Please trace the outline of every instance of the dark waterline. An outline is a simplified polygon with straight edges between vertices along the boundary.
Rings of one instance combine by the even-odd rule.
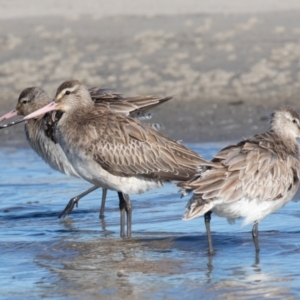
[[[127,241],[119,238],[119,219],[118,202],[113,191],[108,194],[106,217],[104,221],[99,220],[98,215],[102,191],[96,191],[80,201],[79,205],[67,219],[60,221],[57,217],[69,199],[90,186],[86,183],[54,172],[29,149],[8,149],[1,149],[0,161],[1,167],[0,196],[0,245],[2,262],[0,266],[0,299],[55,299],[165,299],[195,299],[199,298],[236,299],[255,299],[259,298],[286,299],[298,299],[300,294],[300,273],[299,269],[300,249],[298,239],[300,231],[298,203],[292,202],[274,214],[262,221],[259,228],[261,252],[256,258],[250,232],[252,226],[242,227],[240,221],[233,225],[229,225],[226,220],[213,215],[212,220],[213,241],[217,254],[211,258],[207,255],[207,245],[203,217],[185,223],[181,219],[188,197],[181,199],[176,187],[169,185],[159,190],[155,190],[143,195],[133,195],[133,239]],[[210,143],[188,145],[208,159],[225,144]]]

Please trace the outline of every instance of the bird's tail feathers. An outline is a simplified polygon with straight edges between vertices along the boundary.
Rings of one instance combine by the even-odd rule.
[[[213,205],[212,201],[205,201],[201,196],[197,195],[194,194],[187,204],[186,208],[186,212],[184,214],[182,218],[184,220],[190,220],[202,215],[204,215],[204,214],[212,209]]]

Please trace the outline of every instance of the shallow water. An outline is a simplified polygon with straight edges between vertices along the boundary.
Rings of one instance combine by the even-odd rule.
[[[115,192],[109,192],[106,208],[106,217],[102,222],[98,217],[101,195],[101,191],[96,191],[81,200],[70,216],[63,220],[57,218],[70,198],[90,187],[88,183],[62,175],[53,171],[37,157],[31,149],[16,149],[5,148],[0,151],[1,178],[0,187],[0,245],[1,253],[0,276],[0,299],[38,299],[42,298],[69,299],[184,299],[206,298],[229,299],[255,299],[259,298],[286,299],[295,299],[300,297],[300,249],[299,242],[300,228],[298,203],[292,202],[274,214],[262,221],[259,227],[260,255],[256,257],[251,235],[251,226],[241,228],[241,221],[229,226],[226,220],[213,215],[212,220],[213,242],[217,254],[211,258],[207,254],[207,242],[203,218],[199,218],[186,222],[180,220],[189,196],[181,199],[176,187],[169,185],[159,190],[155,190],[143,195],[132,196],[133,208],[133,237],[130,241],[119,238],[119,221],[118,200]],[[188,145],[208,159],[224,145],[215,144]]]

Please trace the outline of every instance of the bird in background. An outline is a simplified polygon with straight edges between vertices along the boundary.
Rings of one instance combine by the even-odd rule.
[[[50,114],[46,114],[34,119],[30,120],[25,123],[25,133],[28,141],[33,150],[52,168],[65,174],[76,177],[81,177],[73,167],[62,150],[55,137],[54,131],[55,125],[59,120],[62,115],[61,113],[53,112]],[[134,97],[123,97],[121,94],[115,93],[108,89],[92,88],[89,91],[95,110],[104,108],[112,110],[125,115],[140,119],[150,119],[152,115],[148,112],[153,108],[172,99],[172,97],[140,96]],[[8,119],[17,115],[25,116],[46,105],[52,101],[43,89],[35,87],[30,87],[23,90],[20,95],[15,109],[1,117],[0,121]],[[69,215],[74,207],[82,197],[99,188],[99,186],[95,185],[86,191],[71,199],[68,204],[59,217]],[[105,204],[107,189],[103,189],[101,205],[99,217],[104,217]],[[158,128],[157,124],[151,124],[154,128]]]

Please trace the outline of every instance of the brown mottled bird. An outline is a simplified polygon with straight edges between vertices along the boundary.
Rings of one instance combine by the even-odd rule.
[[[80,178],[80,176],[69,161],[56,140],[53,132],[55,123],[59,120],[61,114],[54,112],[53,113],[44,115],[26,122],[25,127],[25,131],[28,142],[35,152],[52,168],[65,174]],[[91,96],[91,104],[94,110],[101,109],[109,109],[128,116],[129,115],[136,118],[150,118],[151,116],[147,111],[171,99],[173,97],[167,97],[161,98],[153,96],[124,97],[120,94],[114,93],[107,89],[91,88],[89,92]],[[51,101],[46,92],[39,88],[35,87],[30,87],[22,91],[19,97],[17,107],[12,111],[1,117],[0,121],[10,118],[16,115],[21,115],[26,116],[50,103]],[[81,194],[71,199],[66,207],[59,217],[65,216],[71,212],[75,204],[78,204],[79,199],[101,186],[95,185]],[[100,212],[100,217],[104,217],[105,202],[107,190],[103,188],[102,200]],[[124,205],[123,201],[120,205]],[[128,198],[126,194],[124,197]]]
[[[206,161],[196,153],[181,144],[166,137],[159,132],[137,120],[115,112],[106,108],[95,110],[89,92],[84,85],[76,80],[65,82],[59,86],[56,94],[55,101],[43,108],[27,116],[22,120],[29,120],[47,112],[55,110],[64,112],[56,126],[55,133],[57,139],[68,159],[78,174],[83,178],[93,184],[125,194],[139,194],[161,186],[164,182],[189,180],[204,166],[213,164]],[[128,236],[130,236],[131,218],[131,208],[127,213],[129,224]]]
[[[267,216],[282,207],[292,199],[298,189],[300,172],[299,147],[296,138],[300,137],[300,127],[299,116],[293,109],[285,107],[276,110],[272,113],[269,131],[244,140],[237,144],[228,146],[215,155],[212,161],[216,166],[209,167],[204,172],[197,174],[193,179],[178,184],[186,191],[193,190],[194,194],[187,204],[187,210],[182,218],[187,220],[204,215],[209,245],[209,252],[214,253],[210,229],[211,212],[226,218],[231,222],[238,218],[244,218],[244,225],[254,222],[252,233],[256,251],[259,251],[258,236],[258,223]]]

